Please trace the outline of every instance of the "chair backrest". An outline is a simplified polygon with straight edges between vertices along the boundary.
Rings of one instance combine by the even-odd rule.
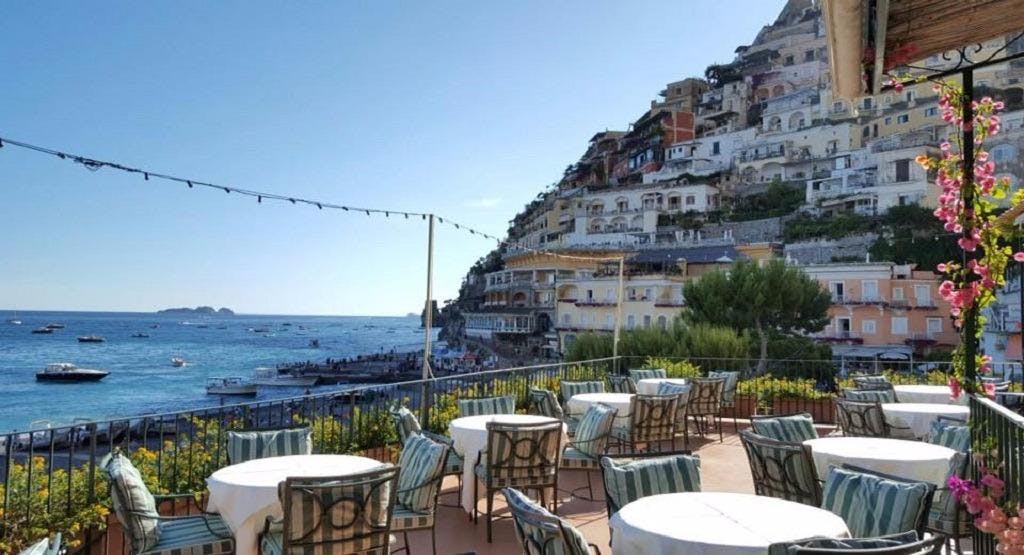
[[[551,513],[545,508],[535,503],[520,491],[512,488],[504,488],[502,492],[506,499],[513,518],[516,535],[526,555],[591,555],[585,537],[567,522]]]
[[[501,414],[515,414],[515,396],[502,396],[500,397],[466,398],[462,398],[458,400],[459,411],[460,417]]]
[[[751,416],[750,420],[752,429],[756,434],[779,441],[798,443],[819,437],[813,421],[813,415],[806,413],[794,413],[794,414],[771,416],[759,415]]]
[[[893,390],[893,385],[886,376],[882,374],[876,375],[857,375],[851,376],[855,386],[858,390]]]
[[[890,437],[890,428],[886,421],[880,404],[876,402],[864,402],[836,399],[835,403],[837,420],[845,436],[862,437]]]
[[[450,452],[450,447],[447,443],[438,442],[422,434],[414,434],[404,445],[399,458],[399,474],[397,496],[397,503],[413,511],[431,513],[435,510],[438,496],[444,476],[446,462]]]
[[[691,384],[681,384],[669,382],[663,382],[658,385],[657,395],[676,395],[677,399],[675,414],[676,430],[678,431],[687,425],[688,405],[689,395],[692,388]]]
[[[665,369],[657,368],[649,368],[645,369],[634,369],[628,370],[629,376],[636,382],[637,382],[643,379],[662,379],[667,378],[667,373]]]
[[[610,406],[599,403],[595,403],[590,405],[580,420],[575,433],[572,443],[575,448],[587,455],[596,458],[604,454],[610,436],[617,410]]]
[[[567,401],[577,394],[592,393],[601,393],[605,392],[605,385],[603,381],[584,381],[580,382],[562,381],[560,384],[560,391],[563,401]]]
[[[486,454],[487,474],[489,478],[505,481],[526,478],[544,483],[553,482],[556,476],[561,453],[563,426],[561,422],[514,424],[495,422],[487,422],[488,440]]]
[[[288,555],[351,553],[382,555],[389,553],[390,526],[396,498],[399,467],[387,464],[379,468],[362,473],[332,477],[290,477],[279,485],[279,494],[282,500],[283,512],[282,553]]]
[[[530,410],[531,414],[533,414],[560,419],[564,419],[564,412],[554,392],[546,389],[538,388],[529,388]]]
[[[851,466],[845,465],[841,468],[833,466],[829,468],[822,494],[822,507],[844,518],[852,537],[871,537],[915,531],[923,538],[932,498],[936,488],[934,484],[908,480]]]
[[[612,457],[602,457],[601,462],[607,509],[609,518],[627,504],[640,498],[659,494],[701,491],[700,470],[700,459],[689,451],[679,451],[674,453],[634,454]]]
[[[134,554],[150,550],[157,544],[160,535],[159,520],[155,499],[143,480],[141,475],[131,461],[117,449],[102,459],[99,466],[104,473],[109,483],[112,507],[122,526],[125,534],[129,540]]]
[[[717,415],[721,412],[722,398],[725,382],[724,378],[695,378],[690,381],[692,387],[688,400],[688,410],[690,415],[700,416],[713,415]]]
[[[927,523],[928,529],[948,536],[959,537],[969,534],[973,518],[967,513],[965,505],[946,487],[937,490],[933,500]],[[950,476],[956,476],[962,479],[966,476],[970,456],[965,452],[959,452],[950,459],[948,480]]]
[[[617,393],[636,393],[636,385],[633,379],[628,376],[609,376],[609,382],[611,386],[611,391]]]
[[[418,420],[413,412],[406,407],[402,406],[401,407],[393,408],[390,412],[396,428],[401,444],[404,445],[411,435],[419,434],[422,430]]]
[[[725,406],[734,406],[735,398],[738,382],[740,375],[740,371],[709,371],[707,377],[710,378],[721,378],[725,380],[723,386],[722,401]]]
[[[750,467],[756,494],[779,498],[819,507],[821,503],[821,489],[810,449],[800,443],[785,442],[762,436],[748,430],[742,430],[740,434]]]
[[[969,453],[971,450],[971,440],[970,429],[966,422],[962,420],[939,416],[932,423],[930,433],[926,439],[930,443],[950,448],[962,453]]]
[[[945,536],[939,535],[920,540],[915,532],[871,538],[838,539],[834,538],[814,538],[781,544],[774,544],[769,547],[768,555],[940,555],[947,540]]]
[[[848,400],[866,402],[889,403],[895,403],[897,401],[894,389],[890,388],[886,389],[846,389],[843,393],[843,397]]]
[[[287,428],[239,430],[231,430],[227,432],[227,456],[230,464],[237,464],[251,460],[277,456],[302,455],[312,454],[312,430],[308,427],[289,427]]]
[[[644,395],[636,394],[630,400],[630,414],[629,433],[633,442],[651,442],[671,440],[675,434],[676,426],[676,409],[678,401],[678,395]]]

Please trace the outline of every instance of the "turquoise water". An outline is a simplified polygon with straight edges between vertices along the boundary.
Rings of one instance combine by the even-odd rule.
[[[288,362],[349,357],[392,349],[410,351],[422,348],[423,334],[418,317],[377,317],[237,316],[220,318],[136,313],[17,312],[21,325],[7,323],[16,314],[0,310],[0,423],[0,431],[27,428],[32,421],[43,420],[66,424],[77,418],[98,419],[217,405],[219,398],[205,395],[205,380],[212,376],[251,376],[253,368]],[[71,362],[81,367],[106,369],[112,373],[99,383],[59,384],[36,382],[34,374],[51,362]],[[260,388],[259,400],[302,394],[302,390],[292,388]],[[31,334],[32,329],[59,322],[67,326],[49,335]],[[77,335],[101,335],[107,342],[96,344],[77,343]],[[172,367],[170,360],[178,355],[191,363],[181,368]],[[131,338],[135,332],[149,333],[150,338]],[[319,339],[320,348],[310,348],[311,339]],[[268,333],[254,333],[251,329],[269,328]],[[318,387],[315,391],[329,391],[330,387]]]

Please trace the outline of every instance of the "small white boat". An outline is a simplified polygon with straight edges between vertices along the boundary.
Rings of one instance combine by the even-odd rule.
[[[177,367],[184,367],[187,363],[187,362],[184,358],[178,357],[173,357],[172,356],[171,361],[172,366]]]
[[[275,368],[263,367],[257,367],[253,373],[253,383],[258,386],[273,387],[310,387],[315,386],[318,380],[318,377],[297,376],[290,374],[280,374]]]
[[[255,396],[257,393],[257,387],[255,383],[245,381],[239,377],[212,377],[207,380],[206,390],[207,394],[220,395]]]

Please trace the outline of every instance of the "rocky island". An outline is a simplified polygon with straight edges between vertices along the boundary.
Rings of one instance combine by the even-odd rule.
[[[199,306],[195,308],[189,308],[185,307],[179,308],[170,308],[157,311],[158,314],[189,315],[210,316],[234,316],[235,314],[231,309],[224,307],[218,309],[208,306]]]

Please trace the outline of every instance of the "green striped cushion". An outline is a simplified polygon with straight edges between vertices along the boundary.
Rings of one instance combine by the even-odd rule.
[[[610,376],[609,381],[611,385],[611,391],[617,393],[636,393],[636,385],[632,378],[625,376]]]
[[[522,545],[524,553],[543,553],[543,555],[590,555],[590,551],[586,540],[582,534],[565,520],[561,519],[533,501],[516,489],[507,488],[503,491],[514,519],[516,531],[521,544],[527,543],[531,545]]]
[[[113,508],[130,540],[134,553],[143,552],[153,548],[160,539],[159,515],[154,497],[145,484],[139,472],[128,458],[118,451],[109,455],[100,463],[110,484],[111,499]]]
[[[399,458],[400,472],[399,476],[397,497],[398,503],[414,511],[424,511],[433,510],[433,504],[438,483],[434,483],[424,487],[418,487],[431,480],[435,479],[444,472],[445,456],[447,446],[433,441],[420,434],[415,434],[406,441]]]
[[[601,460],[605,486],[610,504],[615,512],[628,503],[647,496],[669,493],[696,492],[701,491],[700,474],[700,460],[697,456],[687,455],[675,455],[671,456],[629,460],[625,459],[616,460],[605,456]]]
[[[846,399],[864,402],[891,403],[895,403],[896,399],[894,390],[890,389],[862,390],[848,390],[844,391]]]
[[[962,453],[970,452],[971,444],[970,428],[965,424],[953,423],[943,420],[937,420],[932,423],[931,429],[931,433],[927,439],[930,443],[950,448]]]
[[[411,410],[403,406],[392,411],[392,416],[395,421],[396,427],[401,441],[404,445],[409,436],[421,432],[421,428],[418,420]]]
[[[302,455],[312,454],[312,433],[309,427],[287,429],[260,431],[228,431],[227,436],[227,450],[229,462],[233,465],[251,460],[277,456]]]
[[[667,378],[667,373],[665,369],[655,368],[648,369],[632,369],[628,371],[631,378],[636,382],[638,382],[643,379],[662,379]]]
[[[796,415],[784,416],[770,418],[758,418],[751,420],[751,425],[755,433],[779,441],[794,443],[801,443],[807,440],[818,438],[818,434],[814,425],[812,416],[808,414],[800,414]]]
[[[577,394],[592,393],[603,393],[605,390],[605,385],[603,381],[594,381],[576,382],[562,381],[560,385],[560,391],[563,400],[567,401]]]
[[[219,515],[201,515],[192,517],[161,521],[160,526],[160,540],[152,550],[144,553],[144,555],[218,555],[234,553],[234,542],[232,533]]]
[[[567,446],[562,453],[560,468],[565,469],[600,469],[599,459],[571,446]]]
[[[430,511],[426,512],[414,511],[402,505],[396,505],[393,514],[391,522],[391,531],[393,532],[429,528],[433,526],[434,522],[434,512]]]
[[[738,381],[740,375],[740,371],[709,371],[707,377],[710,378],[720,378],[725,380],[723,387],[722,400],[723,404],[730,406],[734,403]]]
[[[590,405],[577,426],[573,442],[577,449],[585,454],[596,457],[604,453],[607,444],[609,433],[617,411],[612,407],[598,403]]]
[[[870,390],[887,389],[891,389],[892,385],[888,378],[884,375],[868,375],[864,376],[853,376],[853,382],[858,389]]]
[[[564,418],[564,412],[557,399],[556,395],[551,390],[536,388],[530,388],[529,393],[533,404],[539,415],[560,419]]]
[[[912,483],[897,481],[874,475],[833,467],[829,469],[823,491],[822,507],[842,517],[846,523],[853,537],[873,537],[915,530],[931,489],[926,483]]]
[[[515,414],[515,396],[503,396],[501,397],[495,397],[475,399],[461,399],[458,401],[460,417],[501,414]]]

